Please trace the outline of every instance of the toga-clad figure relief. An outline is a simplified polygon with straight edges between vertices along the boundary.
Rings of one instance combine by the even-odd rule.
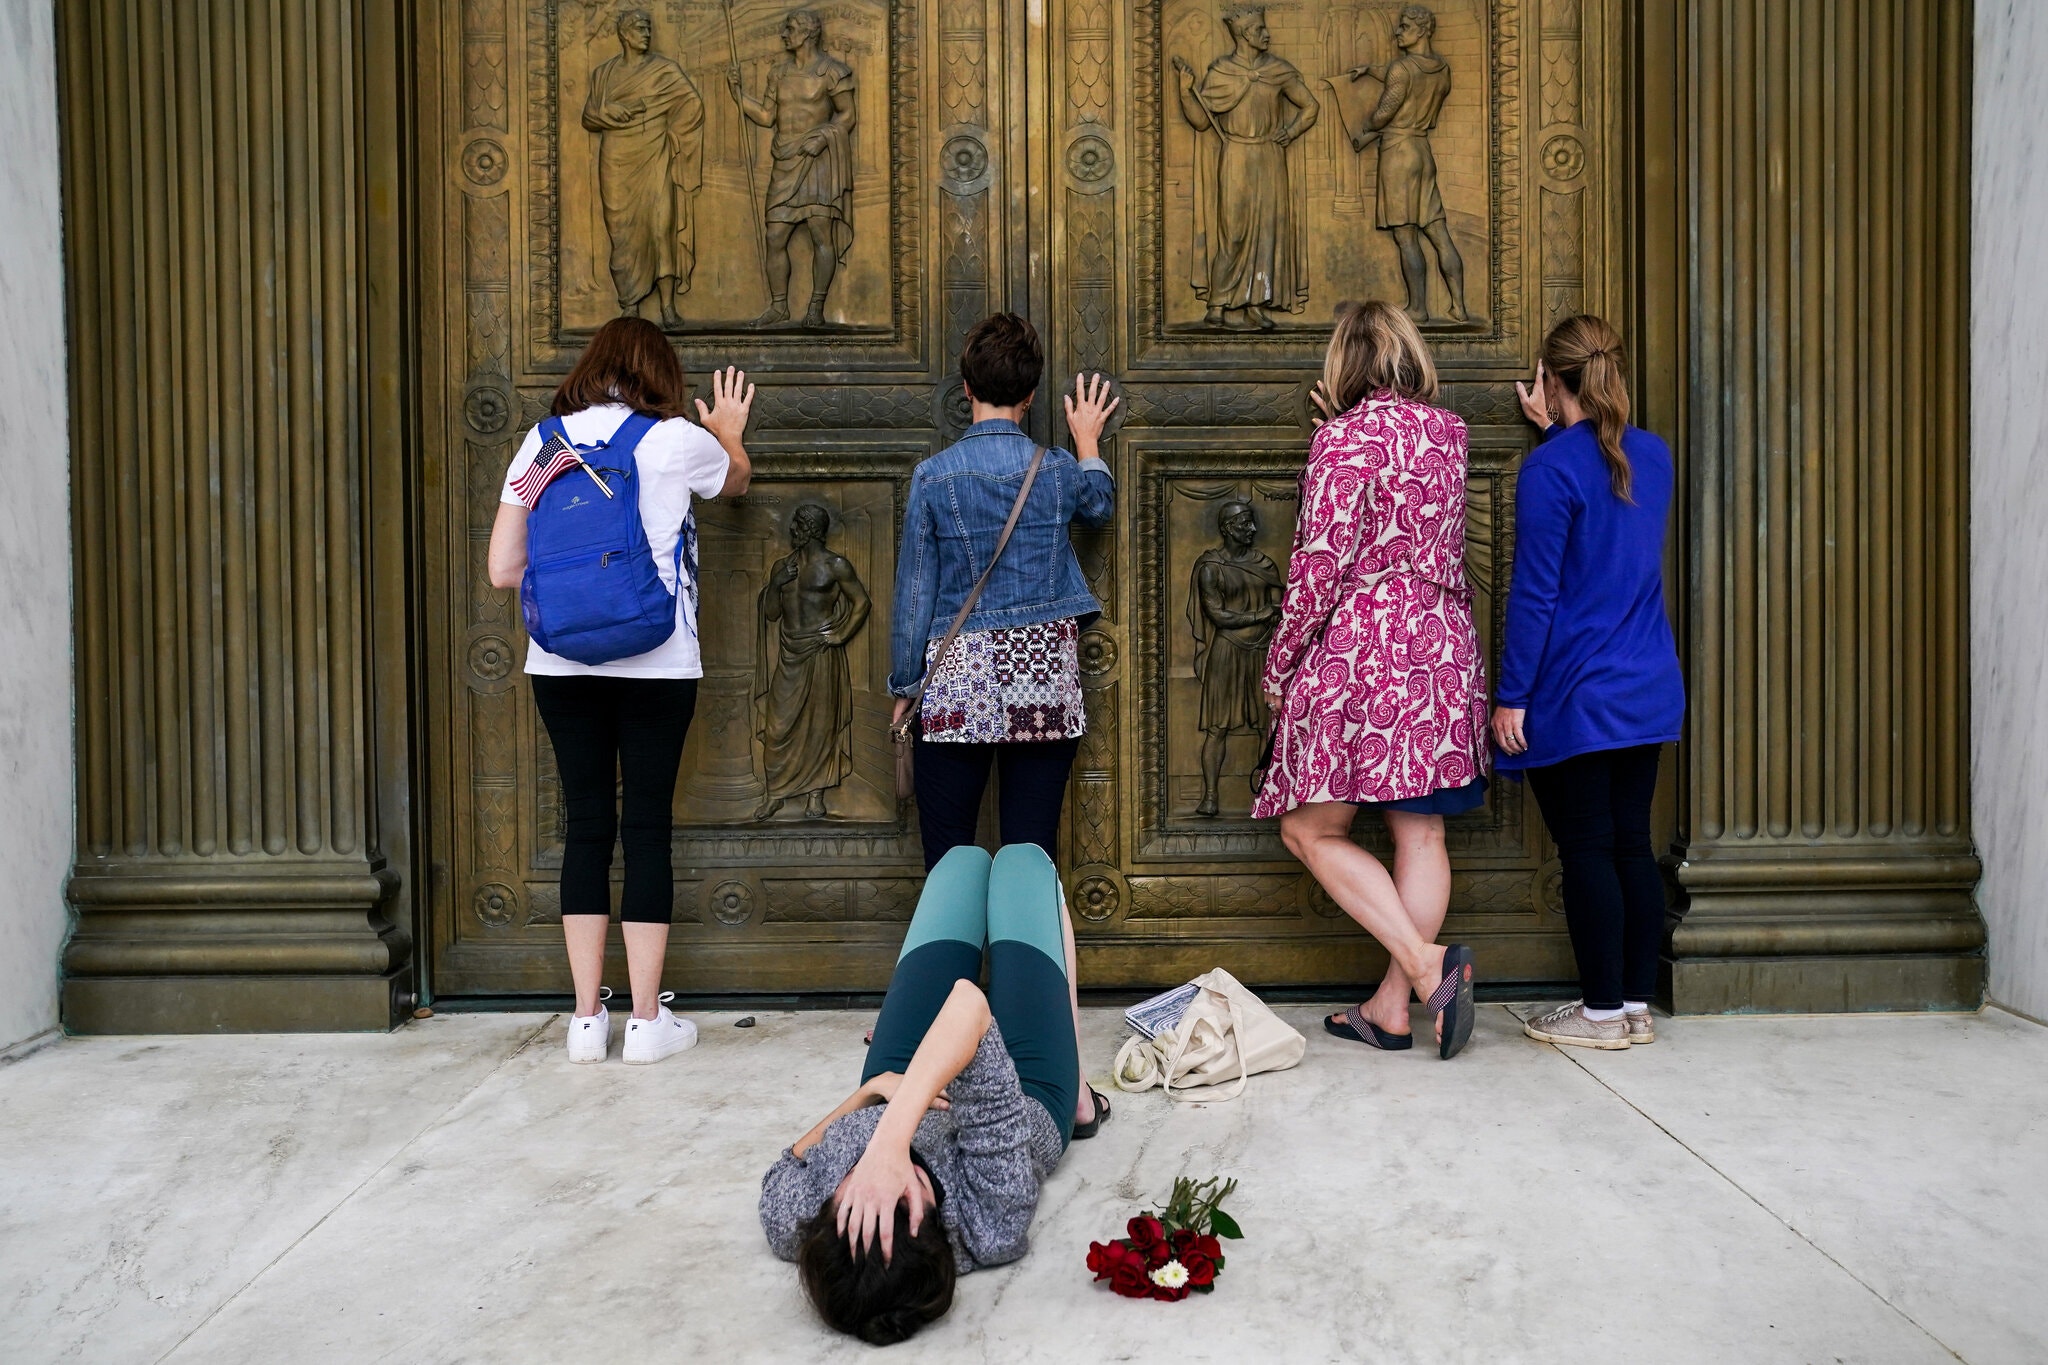
[[[638,314],[650,295],[656,296],[663,326],[680,325],[677,297],[688,291],[695,262],[694,200],[702,182],[703,105],[696,87],[676,61],[652,52],[653,21],[645,10],[623,13],[616,26],[623,52],[596,67],[582,114],[583,127],[598,134],[598,186],[610,246],[609,267],[622,314]]]
[[[791,552],[775,564],[757,602],[761,626],[756,685],[757,733],[763,751],[765,792],[753,819],[767,820],[791,800],[802,799],[807,818],[826,818],[826,793],[842,784],[852,772],[853,700],[846,646],[865,626],[871,610],[870,595],[851,562],[827,546],[831,515],[823,505],[807,502],[794,510],[787,525]]]
[[[1270,640],[1278,623],[1285,586],[1284,574],[1271,558],[1253,546],[1258,527],[1255,510],[1248,502],[1232,500],[1219,507],[1218,522],[1222,545],[1204,551],[1193,565],[1187,611],[1195,642],[1194,670],[1200,687],[1201,766],[1204,792],[1195,814],[1214,817],[1219,812],[1218,789],[1230,735],[1250,731],[1263,744],[1270,717],[1260,686]]]
[[[1448,296],[1448,316],[1454,323],[1467,321],[1463,261],[1451,235],[1439,189],[1436,162],[1430,138],[1452,85],[1448,61],[1434,51],[1435,14],[1423,5],[1408,5],[1401,11],[1393,34],[1399,53],[1386,62],[1359,66],[1348,73],[1352,81],[1372,79],[1382,85],[1381,95],[1362,128],[1351,133],[1353,149],[1361,152],[1376,139],[1379,145],[1377,227],[1392,232],[1399,251],[1406,298],[1405,311],[1418,323],[1429,321],[1428,265],[1422,248],[1425,239],[1433,250]]]
[[[1215,59],[1198,79],[1189,61],[1176,55],[1180,112],[1196,132],[1192,286],[1206,305],[1205,324],[1240,331],[1272,329],[1272,311],[1299,312],[1306,306],[1309,288],[1305,227],[1290,178],[1287,148],[1316,122],[1321,106],[1293,64],[1270,53],[1271,38],[1263,6],[1245,4],[1226,9],[1222,19],[1233,41],[1232,51]]]
[[[765,266],[770,303],[754,325],[765,326],[789,320],[789,283],[799,234],[807,240],[811,259],[811,296],[801,324],[823,326],[825,304],[838,267],[848,256],[853,240],[851,205],[854,159],[852,135],[856,124],[856,81],[851,67],[823,50],[823,20],[814,10],[792,10],[781,25],[780,38],[788,55],[772,70],[760,98],[747,95],[737,66],[727,72],[730,93],[750,122],[773,129],[769,182],[765,196]]]

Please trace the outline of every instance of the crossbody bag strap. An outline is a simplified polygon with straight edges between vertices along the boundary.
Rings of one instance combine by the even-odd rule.
[[[938,650],[920,682],[911,707],[897,728],[900,738],[907,738],[909,727],[919,713],[925,693],[940,669],[999,561],[1018,522],[1047,451],[1044,446],[1036,446],[1019,492],[996,544],[988,564],[970,590],[943,638]]]

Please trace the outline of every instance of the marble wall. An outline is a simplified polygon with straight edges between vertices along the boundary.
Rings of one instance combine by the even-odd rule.
[[[0,501],[0,748],[0,1053],[57,1025],[57,959],[67,920],[62,887],[71,857],[73,809],[69,477],[53,6],[46,0],[0,0],[0,456],[6,470],[5,495]]]
[[[2041,1019],[2048,1019],[2048,734],[2048,630],[2041,611],[2048,594],[2048,330],[2048,271],[2042,268],[2043,225],[2048,222],[2048,85],[2039,74],[2048,62],[2048,7],[2037,0],[1978,0],[1976,11],[1972,233],[1972,567],[1972,816],[1985,873],[1978,892],[1989,934],[1991,998]]]

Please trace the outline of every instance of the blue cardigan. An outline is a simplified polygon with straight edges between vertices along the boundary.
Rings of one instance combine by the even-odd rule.
[[[1551,765],[1583,753],[1678,740],[1685,710],[1683,679],[1663,596],[1662,564],[1665,530],[1674,479],[1672,456],[1659,436],[1630,426],[1622,444],[1632,467],[1633,505],[1614,496],[1591,420],[1561,431],[1555,427],[1523,463],[1516,490],[1516,541],[1496,703],[1525,710],[1526,753],[1497,757],[1503,772]]]

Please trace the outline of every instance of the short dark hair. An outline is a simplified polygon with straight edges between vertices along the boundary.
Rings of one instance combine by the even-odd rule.
[[[828,1196],[816,1215],[799,1226],[798,1271],[804,1293],[827,1325],[874,1345],[889,1345],[906,1340],[950,1310],[958,1270],[937,1206],[927,1209],[917,1235],[910,1234],[908,1206],[896,1207],[891,1258],[885,1263],[878,1244],[870,1243],[858,1257],[836,1225],[835,1200]]]
[[[1011,407],[1024,401],[1035,392],[1043,372],[1044,356],[1040,339],[1033,325],[1021,316],[1005,312],[986,317],[967,332],[959,365],[962,379],[974,398],[997,407]]]
[[[558,417],[609,403],[623,403],[635,411],[661,420],[686,415],[690,390],[683,369],[664,333],[653,323],[636,315],[614,318],[599,329],[554,394],[550,411]]]

